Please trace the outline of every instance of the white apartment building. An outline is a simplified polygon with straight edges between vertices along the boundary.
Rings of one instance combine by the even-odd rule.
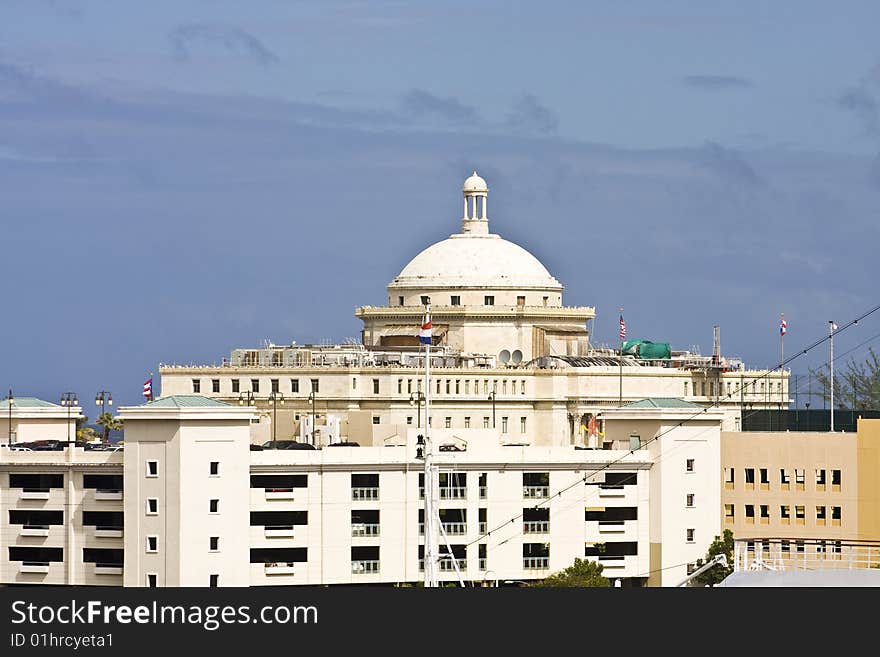
[[[180,395],[120,410],[127,427],[123,452],[88,452],[74,446],[58,452],[13,452],[5,448],[0,455],[2,515],[0,582],[145,586],[240,586],[350,584],[413,584],[422,580],[423,536],[423,461],[416,457],[417,427],[374,447],[327,446],[316,450],[252,450],[250,428],[254,409],[195,395]],[[471,583],[537,580],[572,564],[576,556],[600,561],[608,577],[629,585],[669,585],[679,581],[720,529],[720,430],[723,414],[677,400],[650,400],[606,412],[604,449],[521,444],[495,429],[434,429],[431,433],[440,470],[435,486],[444,539],[440,539],[442,580]]]

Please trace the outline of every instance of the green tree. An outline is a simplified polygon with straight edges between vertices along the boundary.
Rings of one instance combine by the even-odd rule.
[[[595,562],[579,558],[575,558],[574,564],[545,578],[542,582],[532,585],[540,587],[608,587],[610,584],[608,579],[602,575],[603,566]]]
[[[108,411],[99,416],[99,417],[95,422],[103,427],[102,442],[107,443],[110,430],[117,430],[121,429],[123,425],[123,421],[117,417],[113,417]]]
[[[839,407],[845,407],[855,409],[875,409],[880,408],[880,357],[873,349],[869,347],[869,354],[864,363],[858,363],[852,358],[840,372],[835,367],[834,386],[835,403]],[[823,392],[819,395],[830,401],[830,369],[827,365],[817,370],[811,370],[811,374],[815,377],[822,386]]]
[[[707,551],[705,559],[698,559],[696,563],[698,568],[710,561],[719,554],[724,554],[727,560],[727,565],[716,564],[696,577],[692,582],[702,586],[708,585],[713,586],[719,583],[733,572],[733,553],[734,541],[733,532],[729,529],[725,529],[722,536],[716,536]]]

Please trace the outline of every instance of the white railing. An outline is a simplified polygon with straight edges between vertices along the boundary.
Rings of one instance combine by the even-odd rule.
[[[464,522],[443,522],[442,527],[448,535],[461,535],[466,534],[467,530],[467,524]]]
[[[464,499],[466,496],[466,487],[440,487],[440,499]]]
[[[796,538],[766,538],[762,539],[738,539],[734,541],[734,571],[755,570],[844,570],[874,568],[880,567],[880,541],[852,541],[844,540]]]
[[[352,488],[352,500],[356,501],[363,500],[379,500],[379,487],[364,487],[362,488]]]
[[[352,574],[374,574],[379,572],[379,560],[356,560],[351,562]]]
[[[523,568],[526,570],[544,570],[549,568],[549,557],[523,557]]]
[[[379,531],[380,525],[377,523],[354,523],[352,526],[352,537],[361,537],[368,536],[372,537],[379,536]]]
[[[529,534],[548,533],[550,525],[549,521],[525,521],[523,524],[523,532]]]
[[[439,570],[442,572],[454,572],[456,569],[452,557],[445,557],[439,561]],[[457,559],[458,570],[464,570],[466,566],[466,560],[462,558]]]
[[[479,489],[479,498],[482,499],[486,499],[487,497],[487,486],[480,486]]]
[[[549,497],[549,487],[545,486],[523,486],[523,497],[531,499],[541,499]]]

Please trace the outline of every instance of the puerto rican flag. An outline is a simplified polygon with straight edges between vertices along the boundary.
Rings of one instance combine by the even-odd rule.
[[[781,315],[780,318],[779,331],[781,336],[785,335],[787,331],[787,323],[784,317],[784,315]]]
[[[430,345],[432,342],[432,323],[430,317],[430,312],[429,308],[426,312],[424,322],[421,327],[419,335],[419,341],[421,344]]]
[[[621,313],[619,320],[619,337],[621,341],[626,340],[626,326],[623,315]]]
[[[143,387],[143,396],[147,398],[152,399],[152,376],[144,382]]]

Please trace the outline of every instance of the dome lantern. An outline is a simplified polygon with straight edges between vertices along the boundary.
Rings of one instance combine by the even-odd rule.
[[[462,232],[468,234],[488,234],[487,202],[488,188],[485,180],[474,171],[472,175],[465,180],[462,189],[464,197],[464,215],[462,221]]]

